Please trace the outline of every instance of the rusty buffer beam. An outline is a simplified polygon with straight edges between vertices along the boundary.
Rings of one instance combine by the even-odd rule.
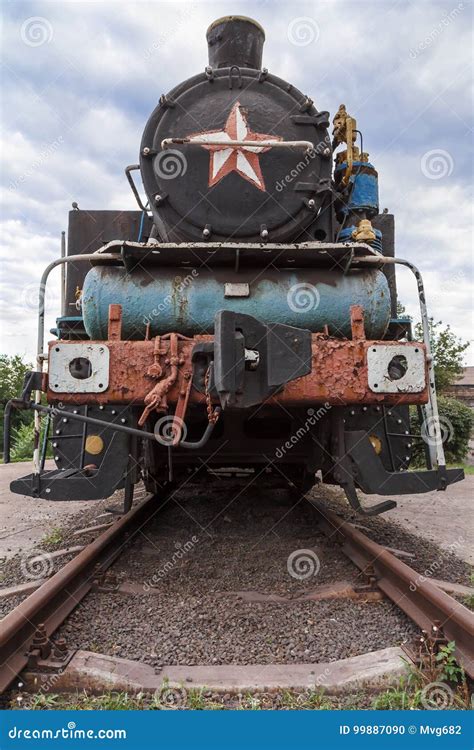
[[[456,658],[470,677],[474,679],[474,615],[471,611],[407,565],[383,547],[370,539],[349,523],[344,521],[331,511],[311,502],[318,514],[321,527],[326,536],[332,541],[340,543],[343,553],[362,571],[370,571],[375,577],[378,588],[400,608],[423,630],[431,632],[433,626],[437,626],[449,641],[454,641],[456,646]]]
[[[39,625],[43,625],[48,639],[91,589],[96,578],[111,565],[121,552],[125,541],[131,540],[162,506],[156,496],[150,495],[139,505],[117,521],[21,603],[0,622],[0,693],[5,691],[18,674],[25,668],[28,662],[28,653]]]
[[[312,334],[312,372],[285,384],[278,394],[269,399],[269,403],[280,403],[288,407],[312,406],[316,403],[328,403],[332,405],[351,404],[425,404],[428,399],[427,385],[420,391],[376,393],[370,389],[368,380],[367,352],[376,344],[399,349],[400,341],[337,340],[329,338],[322,334]],[[47,391],[47,400],[50,404],[59,400],[66,404],[127,404],[144,405],[146,396],[157,381],[156,376],[149,373],[155,362],[155,340],[141,341],[112,340],[109,335],[107,342],[91,341],[86,344],[106,345],[110,353],[109,382],[106,390],[99,393],[59,392],[50,388],[45,373],[43,390]],[[195,344],[202,343],[212,344],[214,340],[213,336],[201,335],[189,340],[179,340],[178,345],[180,364],[178,376],[167,393],[168,403],[174,405],[178,402],[180,392],[187,383],[186,374],[192,372],[192,354]],[[164,352],[160,356],[160,371],[167,373],[170,357],[170,341],[162,339],[160,346]],[[190,404],[205,404],[205,395],[193,387],[189,397]],[[408,342],[403,345],[408,349],[426,350],[420,342]],[[62,348],[77,345],[77,341],[60,341]],[[50,351],[59,344],[56,340],[49,344]]]

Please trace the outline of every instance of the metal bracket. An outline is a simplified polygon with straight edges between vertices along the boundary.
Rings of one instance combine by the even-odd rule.
[[[245,408],[261,403],[286,383],[310,373],[312,364],[311,339],[310,331],[281,324],[263,324],[252,316],[230,311],[220,311],[215,317],[214,363],[212,387],[218,392],[222,407]]]

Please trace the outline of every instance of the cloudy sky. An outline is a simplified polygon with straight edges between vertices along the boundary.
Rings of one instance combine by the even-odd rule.
[[[470,76],[472,49],[472,4],[466,1],[332,0],[313,2],[255,0],[251,2],[163,2],[159,0],[100,2],[3,0],[3,177],[1,227],[1,351],[32,358],[35,348],[35,312],[37,284],[44,265],[59,256],[60,231],[67,228],[67,214],[73,200],[83,208],[136,208],[123,173],[124,165],[136,162],[142,130],[160,95],[203,68],[207,61],[205,29],[216,18],[233,12],[257,18],[267,32],[263,63],[273,73],[288,80],[313,98],[317,107],[334,113],[343,101],[364,133],[364,146],[379,171],[381,204],[396,215],[397,254],[415,262],[424,273],[431,313],[450,325],[460,337],[471,339],[472,279],[472,82]],[[418,315],[414,283],[408,271],[399,271],[399,294],[411,315]],[[55,271],[47,300],[48,328],[53,324],[59,300],[59,271]],[[474,364],[473,350],[466,359]]]

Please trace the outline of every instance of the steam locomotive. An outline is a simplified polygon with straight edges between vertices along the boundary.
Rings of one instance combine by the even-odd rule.
[[[9,459],[11,409],[32,409],[35,414],[34,471],[11,485],[13,492],[51,500],[100,499],[124,488],[124,510],[131,508],[134,486],[140,481],[158,496],[190,477],[237,477],[305,492],[318,481],[340,485],[356,512],[375,515],[396,506],[392,498],[362,506],[356,490],[386,496],[443,489],[462,478],[462,470],[446,470],[437,406],[423,282],[418,269],[394,253],[394,216],[379,211],[378,174],[363,147],[363,135],[343,104],[335,114],[331,136],[329,112],[318,110],[312,99],[262,66],[264,29],[250,18],[234,16],[217,19],[207,31],[209,61],[204,70],[162,96],[144,128],[139,162],[124,170],[139,207],[136,211],[83,211],[74,203],[62,256],[45,270],[40,286],[37,369],[26,376],[23,392],[6,409],[5,460]],[[414,273],[424,331],[424,341],[412,341],[409,319],[397,316],[396,263],[408,266]],[[62,270],[63,303],[52,341],[44,354],[44,296],[49,274],[58,265]],[[426,471],[408,471],[415,438],[410,429],[409,407],[417,408],[426,445]],[[47,446],[51,444],[57,469],[44,470]],[[135,185],[134,172],[139,171],[143,188]]]

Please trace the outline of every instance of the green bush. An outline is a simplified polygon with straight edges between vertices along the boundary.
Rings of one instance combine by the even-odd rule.
[[[34,443],[33,424],[22,424],[17,428],[12,431],[11,461],[20,461],[32,459],[33,453]],[[50,442],[48,442],[47,451],[47,457],[51,457],[52,455]],[[40,446],[42,446],[43,435],[41,435]]]
[[[474,423],[474,415],[472,410],[462,402],[454,398],[445,396],[438,396],[438,404],[444,449],[447,463],[462,463],[467,456],[469,445],[469,440]],[[425,442],[422,438],[423,431],[420,427],[416,407],[411,407],[410,411],[411,427],[411,433],[418,438],[414,440],[412,464],[416,466],[424,464],[424,455]]]

